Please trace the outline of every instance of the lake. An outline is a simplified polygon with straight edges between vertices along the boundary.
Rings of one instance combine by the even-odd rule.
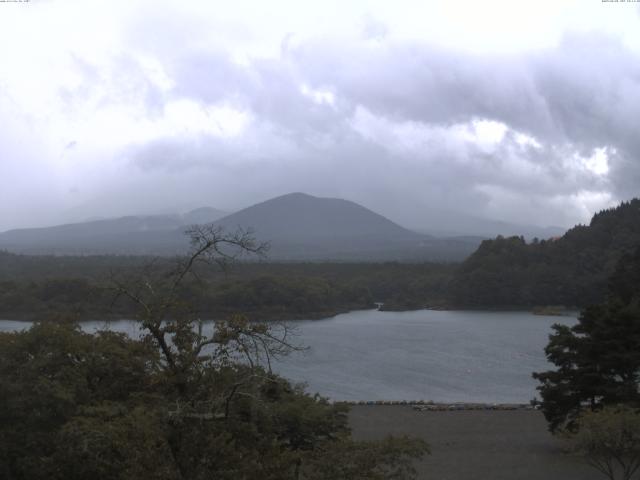
[[[309,347],[305,352],[297,352],[273,365],[275,371],[296,382],[306,382],[311,393],[318,392],[335,400],[432,400],[438,402],[487,402],[524,403],[536,396],[536,383],[531,377],[531,372],[550,369],[543,352],[553,323],[574,324],[576,317],[540,316],[525,312],[440,311],[426,310],[406,312],[385,312],[368,310],[351,312],[327,319],[287,322],[297,328],[296,342]],[[121,320],[107,324],[111,329],[136,335],[139,329],[133,321]],[[0,320],[0,332],[29,327],[23,322]],[[105,322],[85,322],[82,328],[89,332],[105,327]]]

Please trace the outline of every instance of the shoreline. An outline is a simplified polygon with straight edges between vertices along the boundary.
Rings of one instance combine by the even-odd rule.
[[[302,317],[297,314],[285,314],[273,312],[220,312],[212,314],[202,321],[211,322],[222,320],[236,314],[246,316],[250,321],[263,322],[319,321],[332,319],[339,315],[365,311],[378,311],[385,314],[424,311],[503,313],[526,313],[538,316],[569,317],[577,317],[580,309],[570,309],[560,312],[541,312],[534,309],[510,307],[478,308],[461,307],[457,308],[429,308],[386,310],[382,308],[375,307],[362,309],[341,309],[307,313]],[[0,316],[0,321],[11,321],[29,323],[33,323],[37,321],[52,322],[64,320],[64,314],[48,313],[2,312]],[[127,314],[111,314],[97,313],[90,318],[76,319],[67,319],[78,323],[99,322],[135,321],[133,311],[127,319]],[[258,320],[252,320],[252,317],[263,317]],[[53,318],[56,316],[61,318]]]
[[[539,409],[537,404],[525,403],[483,402],[439,402],[419,400],[415,401],[395,400],[388,401],[384,400],[371,401],[363,400],[358,401],[337,401],[331,402],[337,405],[347,405],[351,407],[357,406],[362,407],[399,406],[411,407],[414,411],[487,411],[509,411],[516,410],[533,411]]]

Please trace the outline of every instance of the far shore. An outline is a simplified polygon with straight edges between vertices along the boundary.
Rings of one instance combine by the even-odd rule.
[[[386,313],[398,313],[420,311],[445,311],[503,312],[510,312],[529,313],[542,316],[576,317],[579,313],[579,308],[570,308],[559,310],[546,310],[547,307],[539,308],[503,307],[480,308],[460,307],[432,307],[387,309],[377,307],[365,309],[352,309],[331,310],[301,314],[293,312],[255,311],[243,312],[238,314],[244,315],[252,321],[261,321],[274,322],[303,321],[307,320],[314,321],[331,319],[339,315],[360,311],[378,311]],[[135,320],[135,312],[127,313],[107,314],[103,313],[85,314],[80,315],[66,312],[40,312],[36,313],[16,312],[1,312],[0,321],[12,321],[30,323],[37,321],[50,321],[69,320],[81,323],[98,321],[109,322]],[[228,311],[205,315],[204,322],[211,322],[224,319],[239,312]]]

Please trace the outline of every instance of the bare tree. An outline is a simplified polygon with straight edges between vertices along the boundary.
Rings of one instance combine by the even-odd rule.
[[[240,229],[230,234],[215,225],[194,225],[185,232],[190,238],[191,247],[189,255],[171,260],[157,258],[149,262],[133,274],[123,275],[111,274],[110,289],[115,293],[114,302],[124,297],[136,307],[144,338],[157,346],[161,354],[161,367],[171,374],[180,393],[184,393],[189,379],[215,364],[219,366],[242,360],[255,372],[258,365],[263,366],[270,373],[272,359],[298,349],[291,341],[292,330],[285,324],[252,323],[239,314],[214,323],[212,334],[205,334],[203,321],[193,305],[182,298],[181,286],[190,279],[202,283],[197,271],[204,266],[226,269],[239,258],[245,256],[264,257],[269,244],[257,242],[251,231]],[[237,394],[241,385],[237,385],[225,401]]]

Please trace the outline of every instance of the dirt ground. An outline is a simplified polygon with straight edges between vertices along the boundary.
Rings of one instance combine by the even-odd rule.
[[[415,411],[409,406],[352,406],[350,421],[355,439],[375,439],[391,434],[397,435],[406,434],[422,438],[429,443],[432,453],[424,458],[417,466],[420,479],[445,480],[603,480],[602,474],[585,464],[581,458],[563,452],[563,442],[549,435],[543,415],[537,411],[449,411],[439,412]]]

